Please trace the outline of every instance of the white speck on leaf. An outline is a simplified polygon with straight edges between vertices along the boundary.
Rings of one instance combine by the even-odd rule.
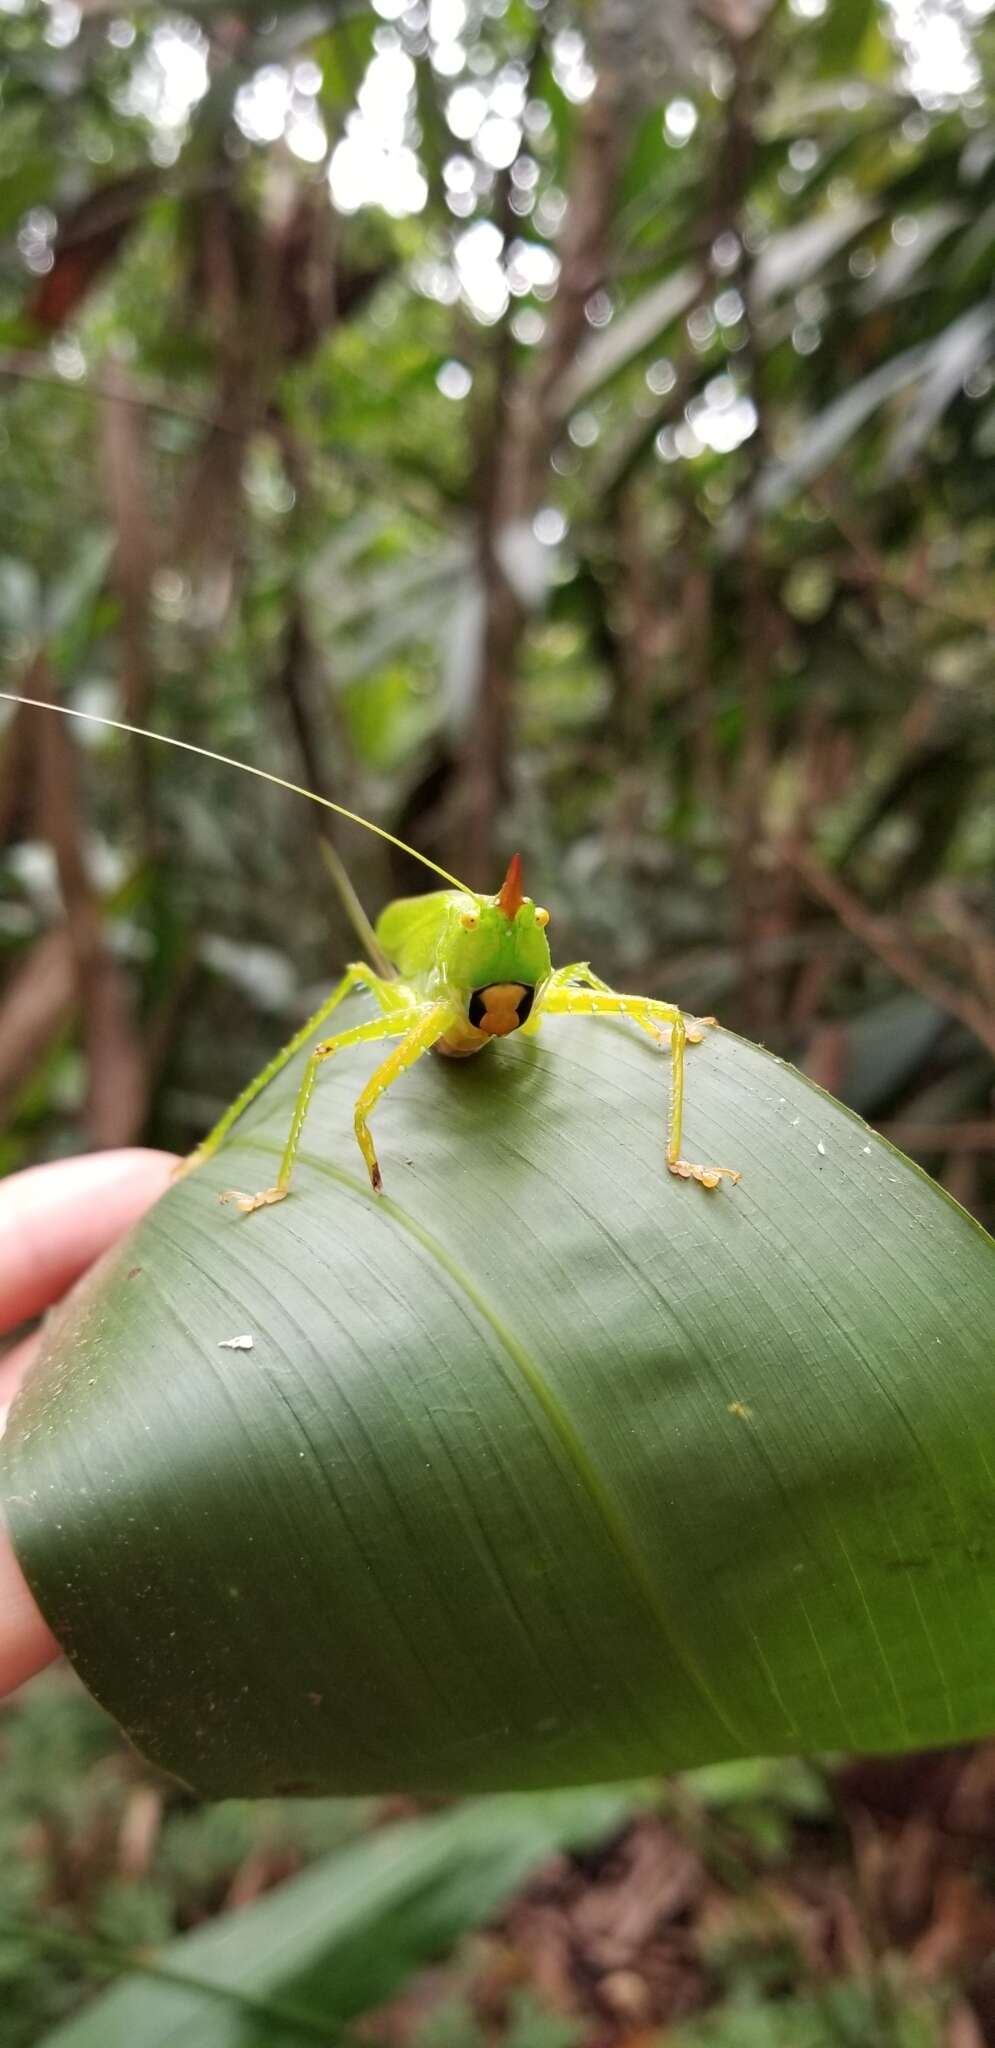
[[[870,1144],[868,1144],[863,1147],[863,1152],[867,1155],[871,1154],[872,1148]]]
[[[817,1151],[822,1157],[826,1156],[826,1149],[824,1144],[820,1139],[817,1143]]]
[[[242,1334],[219,1342],[218,1348],[226,1349],[234,1351],[249,1351],[253,1348],[254,1342],[253,1336],[249,1334]]]

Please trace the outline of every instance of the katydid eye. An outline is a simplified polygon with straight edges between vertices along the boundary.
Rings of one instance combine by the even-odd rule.
[[[479,921],[478,916],[472,913],[463,913],[460,920],[463,929],[469,932],[476,929]]]
[[[547,909],[539,908],[535,914],[535,921],[538,926],[545,928],[549,922],[549,913]]]

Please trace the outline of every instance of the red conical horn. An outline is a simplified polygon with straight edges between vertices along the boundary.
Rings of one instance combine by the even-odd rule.
[[[517,851],[511,859],[497,899],[497,906],[511,921],[524,901],[521,885],[521,856]]]

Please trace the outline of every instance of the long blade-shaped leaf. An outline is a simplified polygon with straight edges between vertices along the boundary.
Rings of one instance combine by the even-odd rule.
[[[964,1738],[995,1728],[995,1604],[986,1550],[995,1502],[995,1408],[991,1395],[995,1260],[992,1243],[952,1202],[855,1118],[771,1056],[718,1032],[688,1054],[688,1155],[741,1168],[742,1184],[710,1193],[667,1176],[662,1160],[667,1064],[644,1039],[603,1020],[559,1020],[468,1063],[423,1062],[380,1103],[375,1120],[387,1193],[374,1199],[353,1146],[352,1102],[377,1048],[336,1059],[321,1074],[292,1199],[244,1220],[216,1203],[218,1190],[273,1180],[301,1064],[272,1084],[220,1156],[174,1189],[70,1305],[12,1416],[2,1470],[15,1543],[44,1611],[86,1680],[147,1753],[207,1793],[438,1787],[495,1789],[615,1777],[727,1756],[828,1746],[882,1749]],[[218,1348],[245,1333],[252,1351]]]
[[[385,2001],[413,1970],[443,1952],[464,1932],[486,1920],[537,1865],[557,1851],[584,1846],[603,1838],[619,1825],[632,1804],[622,1791],[593,1788],[586,1791],[503,1797],[468,1804],[456,1811],[383,1829],[314,1867],[250,1908],[177,1940],[151,1958],[160,1977],[138,1976],[119,1985],[46,2039],[46,2048],[260,2048],[301,2048],[309,2039],[335,2042],[343,2023]]]

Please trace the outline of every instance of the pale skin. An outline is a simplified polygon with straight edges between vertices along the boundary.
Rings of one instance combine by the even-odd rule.
[[[0,1339],[46,1312],[96,1258],[125,1233],[167,1188],[176,1163],[173,1155],[137,1147],[55,1162],[15,1174],[0,1183]],[[5,1530],[0,1525],[0,1697],[15,1688],[58,1655],[57,1646],[32,1597]],[[8,1409],[40,1343],[40,1332],[14,1343],[0,1361],[0,1436]]]
[[[741,1175],[732,1167],[707,1165],[687,1159],[682,1150],[685,1049],[702,1041],[708,1020],[688,1019],[671,1003],[614,990],[581,961],[553,970],[545,937],[548,914],[522,895],[517,855],[495,898],[454,890],[389,906],[376,934],[399,970],[396,979],[379,975],[363,962],[351,965],[325,1003],[240,1095],[185,1165],[188,1170],[211,1157],[252,1101],[352,991],[363,988],[373,995],[381,1014],[320,1041],[311,1053],[296,1101],[276,1182],[250,1195],[233,1189],[222,1196],[246,1215],[286,1198],[319,1070],[325,1061],[355,1045],[394,1038],[399,1040],[358,1096],[354,1114],[355,1135],[375,1193],[384,1184],[368,1122],[377,1100],[424,1054],[433,1049],[458,1057],[469,1056],[517,1028],[532,1036],[546,1016],[619,1016],[631,1020],[660,1047],[669,1047],[671,1082],[665,1161],[670,1173],[714,1190],[723,1178],[736,1182]]]

